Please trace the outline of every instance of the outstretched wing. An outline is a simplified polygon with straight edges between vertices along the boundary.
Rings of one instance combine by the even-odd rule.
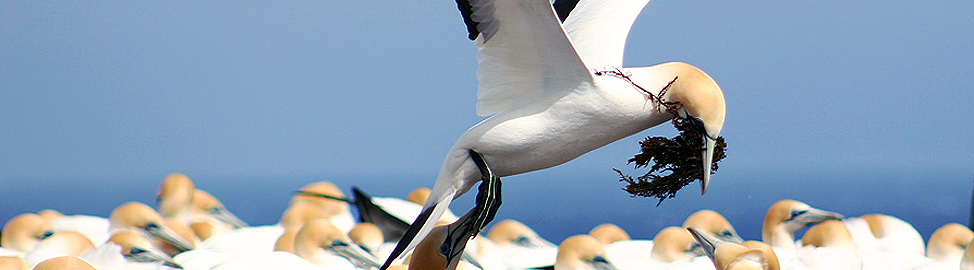
[[[479,65],[477,76],[479,81],[477,111],[478,115],[487,116],[526,105],[545,97],[560,96],[576,89],[572,87],[582,82],[591,82],[592,76],[575,51],[558,18],[549,0],[457,0],[463,14],[464,2],[470,5],[469,19],[480,33],[475,42],[479,49],[478,59]]]
[[[565,12],[567,17],[564,23],[564,28],[573,43],[575,50],[587,67],[595,69],[618,68],[622,67],[626,39],[635,20],[649,0],[580,0],[574,8],[569,10],[570,16]]]

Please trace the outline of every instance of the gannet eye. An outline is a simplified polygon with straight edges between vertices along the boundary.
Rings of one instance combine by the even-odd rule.
[[[45,231],[44,233],[39,236],[38,235],[38,239],[42,240],[47,238],[53,235],[53,232],[51,231]]]
[[[722,233],[722,236],[733,236],[733,233],[732,232],[728,230],[724,230]]]
[[[446,243],[445,243],[440,247],[439,251],[441,255],[449,257],[448,256],[449,250],[450,248],[448,244]]]
[[[790,219],[794,219],[794,218],[807,212],[807,210],[793,210],[791,213]]]

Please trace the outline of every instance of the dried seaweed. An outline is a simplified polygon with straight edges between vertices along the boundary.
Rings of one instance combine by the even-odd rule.
[[[642,176],[634,178],[625,174],[618,169],[614,169],[621,177],[620,182],[626,182],[627,186],[623,188],[633,196],[654,197],[659,199],[657,206],[665,199],[673,198],[679,190],[696,180],[703,180],[702,156],[701,151],[705,148],[702,135],[689,119],[677,117],[671,121],[679,131],[679,135],[671,139],[663,137],[648,137],[640,143],[642,152],[628,160],[629,165],[635,163],[635,168],[650,167],[649,172]],[[715,144],[711,175],[717,171],[719,161],[726,157],[725,150],[726,146],[723,137],[718,137]]]

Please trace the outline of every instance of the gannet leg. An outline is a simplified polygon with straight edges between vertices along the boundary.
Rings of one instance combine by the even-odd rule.
[[[487,165],[482,155],[470,149],[470,155],[476,165],[481,172],[482,177],[482,181],[478,188],[478,193],[476,202],[476,206],[455,222],[449,225],[448,233],[446,238],[440,248],[440,253],[447,258],[448,265],[447,269],[455,269],[458,262],[467,242],[483,230],[485,226],[493,220],[498,209],[501,203],[501,183],[500,178],[493,174]]]

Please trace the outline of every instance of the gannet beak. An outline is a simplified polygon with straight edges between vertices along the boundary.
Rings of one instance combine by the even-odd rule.
[[[708,188],[711,175],[711,171],[713,155],[713,150],[715,146],[716,141],[705,135],[703,136],[706,147],[702,154],[703,166],[704,172],[703,179],[701,182],[702,195],[706,193]]]
[[[843,215],[836,213],[814,208],[809,208],[803,212],[792,216],[792,221],[798,222],[806,225],[819,223],[830,220],[840,220],[845,219]]]
[[[617,268],[602,256],[596,256],[591,260],[584,261],[587,263],[592,266],[593,269],[600,270],[617,270]]]
[[[713,261],[717,257],[715,252],[717,246],[721,241],[708,233],[702,232],[692,227],[687,228],[696,241],[700,244],[706,255]]]
[[[154,223],[150,223],[142,229],[149,235],[154,238],[156,238],[173,245],[179,253],[194,249],[187,242],[170,229],[159,225]]]
[[[235,229],[243,228],[249,226],[245,222],[241,220],[237,217],[227,210],[222,208],[215,208],[208,214],[218,220],[233,227]]]
[[[354,264],[363,269],[368,269],[379,268],[381,265],[375,257],[357,245],[355,245],[339,241],[335,241],[328,249],[334,253],[349,260]]]
[[[171,257],[164,255],[159,252],[155,252],[150,250],[146,250],[138,247],[132,247],[127,254],[123,256],[127,258],[137,262],[163,262],[163,265],[167,266],[171,268],[183,269],[183,267],[177,263],[173,261]]]

